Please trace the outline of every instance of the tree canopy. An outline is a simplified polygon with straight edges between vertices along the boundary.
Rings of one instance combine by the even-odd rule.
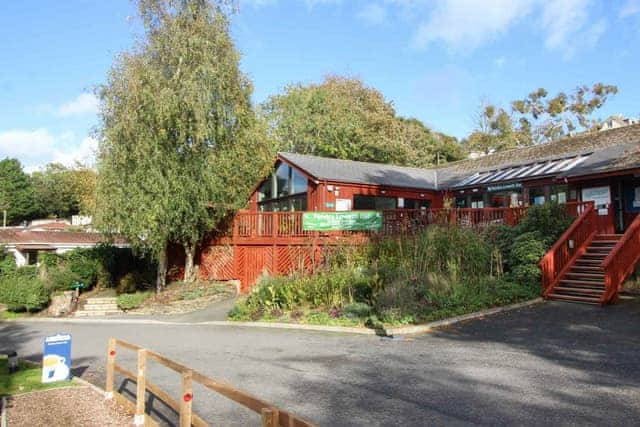
[[[203,236],[233,210],[245,206],[251,187],[268,172],[274,153],[250,103],[251,84],[239,68],[239,56],[230,37],[228,19],[223,8],[226,2],[213,3],[201,0],[141,0],[138,4],[145,31],[144,38],[133,51],[120,55],[110,72],[107,83],[100,88],[102,126],[98,153],[100,222],[105,229],[123,233],[136,249],[152,254],[159,262],[158,287],[164,284],[167,245],[171,242],[182,243],[186,254],[185,280],[193,279],[193,262],[196,249]]]
[[[58,163],[51,163],[46,165],[44,170],[33,172],[31,176],[35,195],[36,207],[39,216],[44,217],[52,216],[59,217],[68,217],[81,213],[87,215],[93,215],[95,208],[96,181],[97,175],[95,171],[81,164],[77,164],[73,167],[67,167]]]
[[[25,173],[19,160],[12,158],[6,158],[0,161],[0,225],[2,224],[3,216],[3,211],[6,210],[7,216],[7,224],[16,224],[21,221],[33,218],[37,211],[34,192],[29,175]]]
[[[619,92],[616,86],[596,82],[593,86],[581,85],[569,93],[561,92],[550,98],[547,89],[540,88],[530,93],[527,97],[511,102],[510,111],[490,103],[485,103],[476,117],[476,127],[463,143],[471,150],[485,153],[552,141],[582,131],[598,130],[602,122],[593,114],[605,104],[609,97]]]
[[[282,94],[275,95],[262,105],[262,112],[277,143],[279,150],[344,159],[388,163],[413,166],[428,166],[436,164],[438,159],[444,161],[460,158],[461,151],[455,139],[429,129],[417,119],[405,119],[397,116],[393,105],[376,89],[366,86],[360,79],[329,75],[321,84],[296,84],[288,86]]]

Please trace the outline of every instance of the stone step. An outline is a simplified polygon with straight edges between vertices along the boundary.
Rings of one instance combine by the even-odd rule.
[[[85,303],[85,304],[89,305],[98,304],[112,304],[110,303],[116,304],[117,302],[117,297],[101,297],[99,298],[88,298]]]
[[[122,314],[122,311],[118,310],[98,311],[89,311],[81,310],[75,312],[75,317],[82,317],[99,316],[103,316],[117,314]]]
[[[118,310],[118,305],[116,304],[95,304],[91,305],[85,305],[82,310],[89,311],[97,311],[114,310]]]

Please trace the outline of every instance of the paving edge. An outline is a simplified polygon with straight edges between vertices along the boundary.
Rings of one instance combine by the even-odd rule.
[[[225,326],[296,330],[355,334],[366,335],[380,335],[384,336],[403,335],[427,333],[435,329],[452,325],[457,323],[526,307],[543,302],[543,298],[539,297],[534,299],[505,306],[492,308],[424,324],[387,328],[379,330],[359,327],[350,327],[315,325],[271,322],[210,321],[193,323],[144,319],[133,319],[83,318],[26,318],[8,319],[7,322],[44,322],[103,324],[135,324],[189,326]]]
[[[387,334],[391,336],[396,335],[402,335],[426,333],[430,332],[435,329],[452,325],[457,323],[475,319],[500,313],[527,307],[543,302],[542,296],[534,299],[505,306],[491,308],[463,315],[453,317],[420,325],[415,325],[390,328],[386,328]]]

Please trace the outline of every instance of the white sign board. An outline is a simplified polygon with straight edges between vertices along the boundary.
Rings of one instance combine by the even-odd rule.
[[[336,211],[351,211],[352,203],[351,199],[336,199],[336,206],[335,204]]]
[[[593,201],[597,209],[607,207],[611,203],[610,186],[601,186],[603,187],[582,188],[582,201]]]

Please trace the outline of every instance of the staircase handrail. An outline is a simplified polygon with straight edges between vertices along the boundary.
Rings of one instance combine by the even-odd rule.
[[[601,303],[607,303],[618,291],[626,278],[633,270],[636,264],[640,259],[640,215],[639,213],[608,255],[602,262],[600,266],[604,271],[605,275],[605,292],[602,297]]]
[[[591,202],[580,214],[549,250],[545,254],[539,263],[539,266],[542,272],[542,284],[545,291],[550,290],[561,276],[561,272],[567,267],[570,261],[577,255],[577,251],[588,241],[594,236],[597,231],[595,222],[596,218],[596,212],[593,204]],[[573,236],[582,237],[579,243],[574,237],[573,253],[570,257],[566,249],[569,241]]]

